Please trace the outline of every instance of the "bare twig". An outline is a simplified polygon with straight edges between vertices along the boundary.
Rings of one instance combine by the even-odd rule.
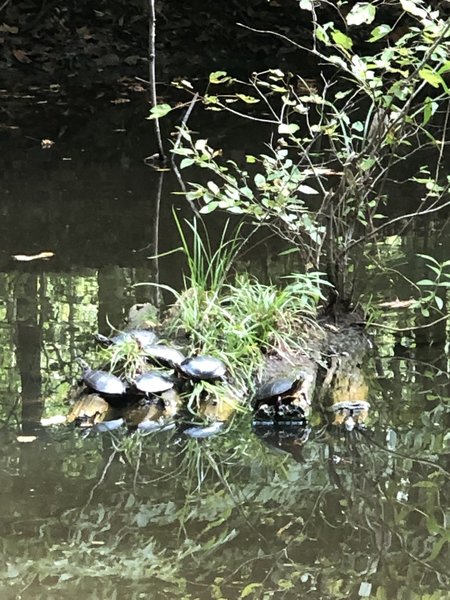
[[[155,0],[148,0],[149,10],[148,33],[148,49],[149,71],[150,92],[152,108],[157,105],[156,86],[156,55],[155,51],[156,29]],[[166,158],[163,147],[160,128],[159,119],[157,116],[154,120],[155,126],[155,131],[158,149],[159,161],[162,166],[166,161]]]

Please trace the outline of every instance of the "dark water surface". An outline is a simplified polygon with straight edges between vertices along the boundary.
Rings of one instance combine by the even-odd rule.
[[[48,424],[51,416],[66,414],[68,390],[80,371],[73,358],[92,349],[92,331],[108,331],[107,320],[119,327],[132,303],[154,299],[154,288],[133,287],[134,282],[159,281],[177,288],[181,283],[182,259],[177,253],[156,263],[147,257],[179,246],[171,208],[174,204],[180,216],[192,214],[182,199],[171,194],[179,188],[171,172],[161,177],[141,162],[148,152],[145,130],[140,126],[131,134],[124,113],[102,138],[86,134],[90,123],[78,124],[79,130],[47,152],[19,131],[3,135],[0,162],[0,264],[1,355],[0,386],[0,496],[2,508],[0,515],[0,598],[104,598],[230,598],[310,598],[449,599],[448,426],[449,422],[448,333],[445,321],[414,337],[380,333],[367,368],[371,408],[366,431],[347,433],[327,429],[320,413],[313,413],[309,440],[296,431],[265,432],[262,438],[254,434],[247,414],[235,419],[228,432],[206,440],[189,439],[174,431],[129,437],[124,431],[84,436],[79,430]],[[385,239],[385,257],[408,265],[411,278],[422,278],[423,263],[411,257],[418,251],[445,258],[446,247],[439,244],[439,228],[432,223],[419,226],[410,238]],[[250,265],[260,276],[290,267],[263,246]],[[401,282],[393,279],[390,285],[371,277],[365,293],[388,298],[402,297]],[[36,254],[47,250],[56,253],[50,261],[16,262],[11,257],[16,254]],[[384,322],[412,326],[415,318],[393,311]],[[236,132],[235,146],[245,152],[250,135]],[[210,222],[212,236],[218,237],[222,225],[216,220]],[[45,137],[47,122],[35,135]]]

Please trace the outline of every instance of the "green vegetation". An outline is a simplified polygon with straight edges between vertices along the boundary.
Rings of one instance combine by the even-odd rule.
[[[316,271],[291,275],[286,285],[263,284],[249,274],[235,273],[236,257],[245,244],[240,236],[241,226],[233,234],[229,230],[229,225],[225,226],[217,248],[212,247],[203,223],[195,219],[185,232],[177,220],[182,244],[181,249],[186,257],[188,272],[181,292],[162,286],[171,291],[176,299],[163,323],[163,330],[168,337],[185,338],[191,351],[214,355],[224,360],[235,380],[245,389],[253,388],[256,376],[263,363],[264,352],[270,352],[287,348],[300,351],[305,350],[305,336],[310,335],[315,326],[314,321],[319,303],[324,300],[323,287],[328,285],[322,274]]]
[[[374,259],[374,244],[383,233],[401,225],[405,228],[416,218],[438,212],[449,205],[447,198],[450,180],[444,165],[449,88],[445,80],[450,69],[449,22],[424,1],[399,2],[399,18],[409,26],[398,35],[394,25],[377,20],[386,17],[383,3],[337,3],[332,19],[318,10],[321,3],[300,1],[301,16],[308,14],[311,20],[311,38],[301,42],[278,32],[246,28],[255,33],[278,38],[301,55],[309,55],[321,71],[321,77],[315,80],[305,78],[303,74],[275,69],[253,74],[249,82],[240,81],[223,71],[212,73],[202,99],[206,109],[227,111],[239,118],[256,120],[272,127],[268,153],[246,156],[246,165],[225,158],[204,139],[197,139],[185,128],[181,130],[182,145],[173,149],[181,158],[180,168],[199,167],[212,177],[207,183],[193,182],[187,196],[188,200],[202,203],[201,212],[210,213],[218,209],[246,215],[256,223],[265,225],[292,244],[300,253],[304,263],[326,273],[341,302],[358,301],[355,281],[363,252],[369,265]],[[417,206],[389,218],[385,213],[398,212],[396,187],[406,183],[413,185],[418,198]],[[422,162],[413,168],[408,158],[422,156]]]

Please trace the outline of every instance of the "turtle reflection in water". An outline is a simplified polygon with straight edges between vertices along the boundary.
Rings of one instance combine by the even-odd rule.
[[[331,413],[333,413],[333,425],[340,426],[344,425],[345,429],[350,432],[356,428],[364,428],[370,406],[369,402],[363,401],[358,401],[354,402],[350,401],[342,401],[334,404],[327,409]]]
[[[264,421],[305,421],[305,412],[307,405],[302,386],[305,380],[303,374],[296,377],[275,379],[267,382],[260,387],[255,396],[254,402],[255,420]]]
[[[102,397],[97,394],[90,394],[83,396],[76,401],[72,407],[67,417],[67,423],[73,423],[80,427],[90,427],[104,420],[110,411],[110,406]]]

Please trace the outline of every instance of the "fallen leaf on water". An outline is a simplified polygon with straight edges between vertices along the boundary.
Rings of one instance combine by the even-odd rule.
[[[41,146],[43,149],[47,149],[51,148],[54,144],[55,143],[53,140],[46,138],[45,138],[41,140]]]
[[[378,306],[382,308],[390,308],[394,309],[399,308],[407,308],[411,306],[415,301],[411,299],[409,300],[399,300],[398,298],[392,301],[387,301],[378,303]]]
[[[56,415],[49,417],[45,418],[41,418],[40,422],[42,426],[46,426],[57,425],[66,423],[67,419],[65,415]]]
[[[23,436],[17,436],[17,438],[16,438],[19,443],[30,443],[36,440],[37,438],[37,436],[27,436],[21,435]]]
[[[33,255],[26,255],[22,254],[12,255],[12,258],[17,261],[24,262],[29,262],[35,260],[43,259],[44,260],[48,259],[54,256],[54,253],[49,251],[44,251],[40,253]]]
[[[24,63],[29,63],[33,62],[31,60],[23,50],[19,49],[14,49],[12,52],[14,56],[19,62]]]

